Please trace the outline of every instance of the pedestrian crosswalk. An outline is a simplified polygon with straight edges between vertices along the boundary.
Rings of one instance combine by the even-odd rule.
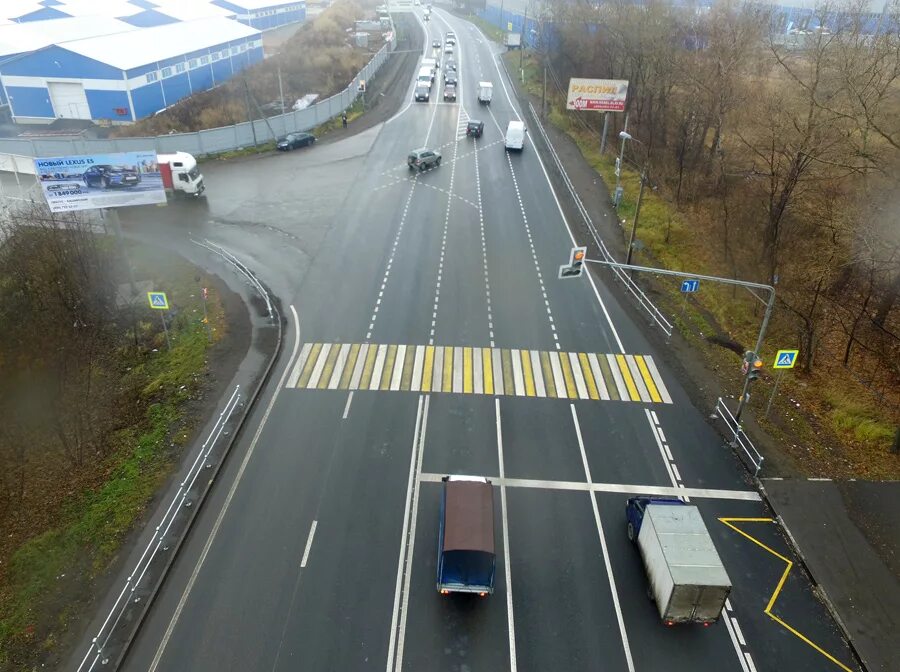
[[[287,387],[311,389],[401,391],[623,401],[671,404],[672,399],[651,356],[647,355],[581,353],[480,347],[330,343],[305,343],[287,381]]]

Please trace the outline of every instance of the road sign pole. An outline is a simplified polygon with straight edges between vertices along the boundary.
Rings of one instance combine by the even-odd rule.
[[[779,384],[784,374],[785,369],[781,369],[777,377],[768,401],[764,415],[764,418],[768,418],[773,401],[776,395]]]
[[[605,112],[602,133],[601,137],[600,152],[601,156],[604,154],[606,146],[607,135],[609,122],[609,112]]]
[[[164,332],[166,337],[167,349],[171,351],[171,343],[165,317],[168,311],[160,311],[161,318]]]
[[[116,208],[108,208],[104,210],[115,232],[117,247],[128,273],[129,283],[132,296],[136,296],[137,292],[133,269],[125,247],[118,212]]]
[[[640,176],[640,187],[634,216],[627,249],[626,262],[627,266],[631,264],[635,234],[639,219],[639,215],[642,201],[642,197],[644,189],[645,181],[646,165]]]
[[[767,306],[754,351],[758,356],[761,350],[763,341],[774,305],[775,301],[775,292],[772,288]],[[746,375],[744,386],[735,415],[735,422],[739,423],[743,411],[746,405],[750,381],[750,377]]]

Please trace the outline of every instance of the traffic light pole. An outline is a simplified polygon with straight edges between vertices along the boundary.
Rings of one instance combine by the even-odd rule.
[[[591,259],[584,259],[585,262],[609,266],[629,270],[689,279],[705,280],[718,283],[740,286],[748,289],[753,296],[766,305],[765,312],[756,343],[754,352],[758,354],[761,349],[775,303],[775,288],[771,285],[714,276],[695,274],[614,262]],[[749,373],[745,377],[743,389],[735,415],[736,424],[740,422],[741,415],[749,398],[749,387],[751,380]],[[753,291],[753,289],[763,290],[769,293],[768,299],[764,300]]]

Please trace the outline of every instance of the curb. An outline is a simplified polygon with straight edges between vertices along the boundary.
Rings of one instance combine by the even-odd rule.
[[[268,382],[275,363],[282,353],[284,321],[276,305],[275,310],[278,320],[278,334],[274,353],[256,387],[244,405],[244,412],[215,466],[202,491],[198,494],[197,499],[185,523],[184,531],[175,542],[163,567],[140,612],[134,620],[133,625],[116,658],[111,669],[118,670],[124,661],[154,602],[184,542],[190,534],[197,516],[205,503],[208,495],[216,481],[220,471],[230,454],[232,448],[242,434],[245,421],[254,407],[262,390]]]

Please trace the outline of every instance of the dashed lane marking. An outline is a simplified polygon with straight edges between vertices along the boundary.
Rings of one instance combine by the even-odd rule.
[[[623,373],[633,368],[645,387],[652,386],[661,393],[666,389],[649,355],[613,355],[509,349],[492,347],[460,347],[423,345],[351,344],[307,343],[289,378],[289,387],[320,389],[441,392],[461,394],[481,394],[652,403],[671,403],[660,393],[656,399],[642,396],[634,382],[629,386],[624,383]],[[648,418],[666,462],[673,486],[684,488],[661,430],[648,410]]]

